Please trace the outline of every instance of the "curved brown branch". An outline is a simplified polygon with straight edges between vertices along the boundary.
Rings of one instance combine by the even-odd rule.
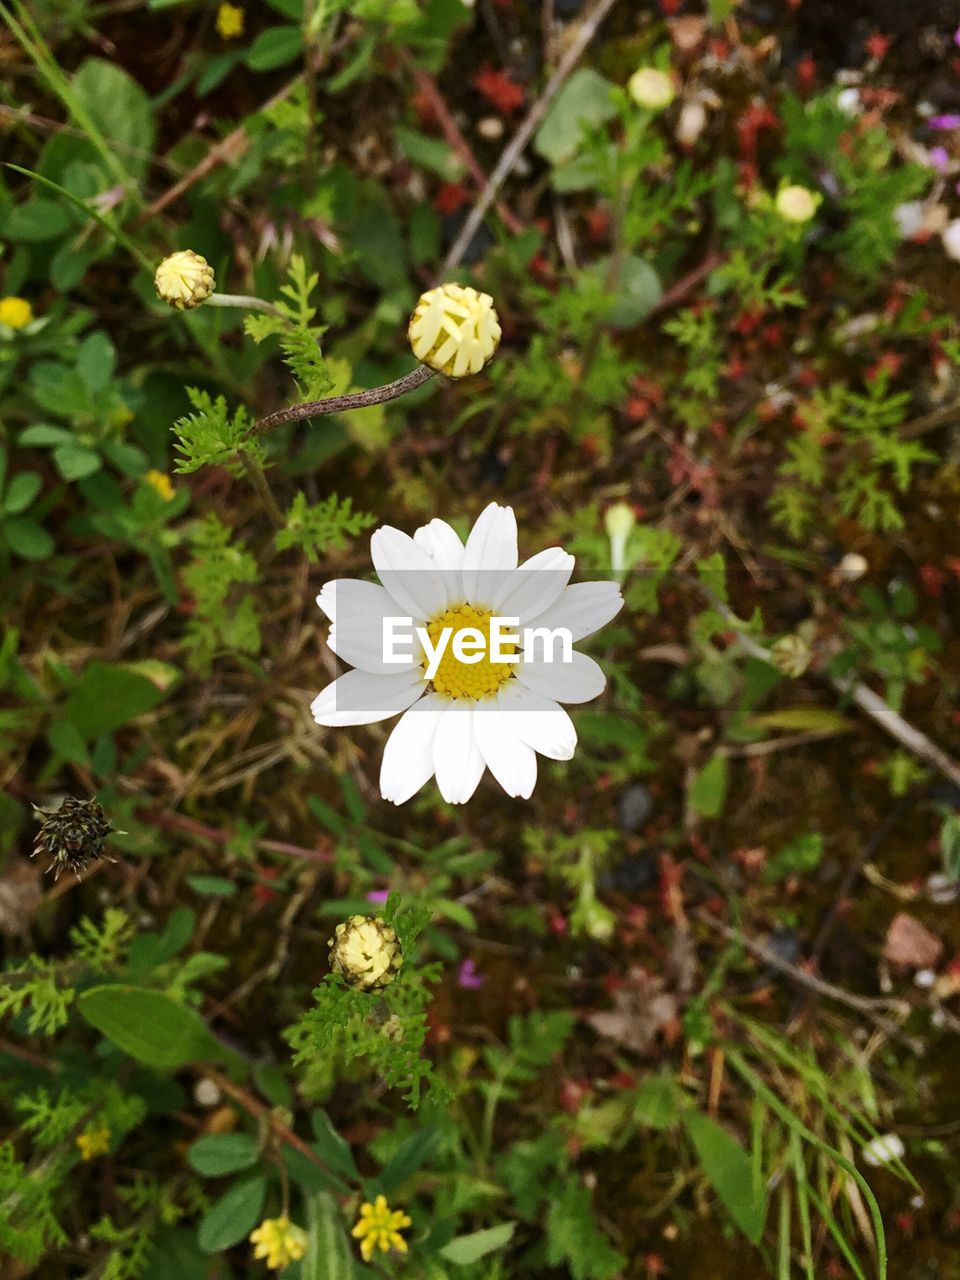
[[[288,423],[382,403],[398,397],[422,385],[436,375],[436,371],[421,363],[409,374],[383,386],[359,392],[288,406],[256,422],[251,433],[256,436]]]

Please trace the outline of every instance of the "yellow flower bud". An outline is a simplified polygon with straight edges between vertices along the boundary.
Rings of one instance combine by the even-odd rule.
[[[652,111],[664,109],[673,101],[676,92],[673,80],[668,73],[653,67],[643,67],[635,71],[628,82],[628,93],[637,105]]]
[[[784,676],[795,679],[803,675],[809,666],[813,656],[809,645],[800,635],[790,634],[779,638],[771,647],[771,663]]]
[[[821,199],[819,195],[800,185],[787,185],[780,188],[774,202],[777,213],[786,221],[797,224],[802,224],[813,218]]]
[[[294,1261],[304,1258],[308,1241],[307,1233],[301,1228],[291,1223],[285,1215],[274,1219],[266,1219],[249,1235],[249,1240],[254,1246],[254,1259],[265,1259],[268,1268],[281,1270]]]
[[[167,502],[172,500],[175,493],[173,485],[168,475],[156,469],[151,469],[144,477],[144,482],[154,489],[163,500]]]
[[[110,1144],[110,1130],[106,1126],[97,1128],[88,1128],[76,1136],[75,1143],[84,1161],[88,1162],[97,1157],[108,1153]]]
[[[183,250],[175,253],[164,259],[157,269],[155,276],[155,288],[160,299],[177,310],[193,309],[206,301],[215,290],[214,271],[203,257],[191,250]]]
[[[409,323],[408,334],[412,349],[418,360],[445,375],[456,378],[479,372],[492,357],[499,343],[502,331],[491,297],[470,287],[447,283],[424,293],[419,300]]]
[[[31,304],[25,299],[15,296],[7,296],[0,299],[0,324],[12,330],[19,330],[32,322],[33,316]]]
[[[381,990],[393,981],[403,962],[402,951],[394,929],[378,917],[354,915],[337,926],[334,937],[330,943],[330,957],[333,970],[343,976],[350,985],[369,991]]]
[[[223,40],[237,38],[243,35],[245,23],[245,14],[243,8],[225,2],[220,5],[217,12],[216,27],[219,34]]]

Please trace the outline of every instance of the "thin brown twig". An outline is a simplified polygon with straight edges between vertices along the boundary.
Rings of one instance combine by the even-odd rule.
[[[599,0],[579,24],[559,64],[539,97],[530,109],[511,140],[504,149],[479,198],[467,217],[445,260],[444,269],[448,271],[460,265],[466,251],[489,209],[496,199],[502,186],[513,170],[529,141],[557,94],[595,34],[599,26],[614,6],[617,0]]]
[[[297,1151],[314,1165],[329,1174],[327,1166],[306,1142],[281,1121],[273,1110],[257,1099],[248,1091],[235,1083],[215,1069],[207,1065],[198,1065],[196,1069],[199,1074],[210,1080],[224,1093],[240,1104],[254,1119],[264,1119],[275,1136]]]
[[[408,374],[388,384],[367,390],[289,406],[279,410],[255,423],[251,433],[257,436],[288,423],[374,405],[396,398],[424,384],[436,375],[436,371],[422,364]]]
[[[148,811],[137,813],[140,819],[166,830],[175,831],[191,834],[216,844],[225,845],[231,837],[229,833],[184,816],[160,811]],[[276,853],[311,862],[327,863],[332,861],[333,855],[329,850],[309,849],[288,842],[257,838],[254,843],[265,852]]]

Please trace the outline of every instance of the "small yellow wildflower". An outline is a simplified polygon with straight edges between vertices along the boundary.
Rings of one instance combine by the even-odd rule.
[[[144,481],[157,492],[164,501],[168,502],[173,499],[175,491],[169,476],[158,470],[152,469],[144,476]]]
[[[225,2],[220,4],[217,12],[216,27],[219,34],[225,40],[237,38],[243,35],[245,23],[245,11],[240,7]]]
[[[0,324],[14,330],[20,329],[31,323],[33,316],[31,304],[25,299],[15,296],[7,296],[0,299]]]
[[[155,273],[155,288],[160,299],[176,309],[181,310],[195,308],[208,299],[215,289],[214,272],[204,257],[191,250],[182,250],[170,255],[161,262]]]
[[[491,296],[451,282],[427,291],[420,298],[409,323],[408,336],[414,353],[418,360],[441,373],[456,378],[479,372],[495,353],[501,337],[501,327]]]
[[[98,1156],[108,1154],[110,1141],[110,1130],[106,1126],[98,1128],[89,1128],[77,1135],[75,1142],[84,1161],[90,1161]]]
[[[777,213],[786,221],[801,225],[813,218],[822,199],[819,195],[800,185],[785,185],[780,188],[774,202]]]
[[[334,971],[341,974],[352,986],[369,991],[381,990],[392,982],[403,961],[402,951],[394,929],[380,918],[354,915],[337,926],[334,937],[329,944],[331,964]]]
[[[266,1258],[266,1266],[272,1269],[282,1270],[292,1262],[302,1259],[306,1251],[307,1235],[303,1229],[291,1223],[286,1216],[265,1220],[250,1235],[249,1240],[254,1246],[254,1259]]]
[[[676,92],[673,80],[668,73],[653,67],[642,67],[635,71],[628,82],[628,93],[637,105],[652,111],[664,109],[673,101]]]
[[[385,1253],[394,1247],[401,1254],[407,1252],[407,1243],[400,1233],[402,1229],[411,1225],[411,1218],[401,1211],[391,1211],[385,1197],[379,1194],[373,1204],[367,1202],[361,1206],[359,1219],[352,1230],[352,1235],[361,1241],[360,1247],[363,1259],[368,1262],[377,1246]]]

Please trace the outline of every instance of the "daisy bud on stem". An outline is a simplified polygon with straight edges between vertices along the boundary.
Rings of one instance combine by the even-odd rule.
[[[258,435],[287,423],[382,403],[400,396],[420,386],[438,373],[455,379],[479,372],[495,354],[502,332],[492,298],[469,287],[447,282],[421,295],[409,323],[408,335],[414,355],[422,362],[410,373],[381,387],[292,406],[280,410],[256,423],[253,430]]]
[[[215,306],[260,310],[274,313],[278,311],[273,304],[251,295],[236,295],[215,292],[215,280],[213,270],[205,258],[192,250],[180,250],[162,260],[155,273],[155,286],[158,297],[176,310],[192,310],[205,303]]]
[[[394,929],[380,918],[354,915],[337,926],[334,937],[329,944],[331,964],[334,972],[341,974],[351,986],[370,992],[382,990],[393,981],[403,962],[402,950]]]

